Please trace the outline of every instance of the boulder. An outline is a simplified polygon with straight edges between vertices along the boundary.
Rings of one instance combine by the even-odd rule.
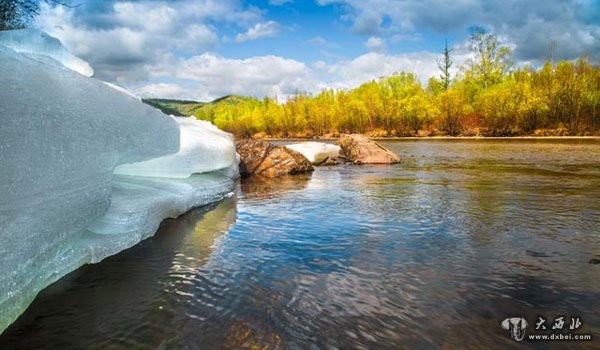
[[[342,148],[342,153],[349,161],[360,164],[394,164],[400,162],[400,158],[395,154],[378,143],[371,140],[366,136],[358,134],[345,134],[338,139],[337,144]]]
[[[247,139],[236,142],[236,149],[241,158],[240,165],[240,170],[241,176],[246,177],[252,175],[258,175],[271,178],[277,177],[289,174],[295,174],[313,171],[313,167],[306,157],[295,151],[282,146],[276,146],[265,141],[251,140]]]

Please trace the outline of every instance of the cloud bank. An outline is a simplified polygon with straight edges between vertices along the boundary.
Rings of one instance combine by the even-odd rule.
[[[284,23],[281,16],[276,20],[269,18],[269,11],[287,10],[300,3],[287,0],[268,1],[270,8],[263,8],[237,0],[142,0],[132,1],[108,0],[104,1],[85,1],[77,8],[68,8],[43,4],[37,25],[59,39],[75,54],[90,62],[99,78],[125,86],[146,97],[163,97],[208,100],[227,94],[285,97],[300,92],[315,92],[325,87],[338,88],[351,88],[367,81],[400,71],[414,72],[422,82],[439,74],[437,64],[440,54],[431,49],[419,49],[412,52],[399,52],[398,48],[413,43],[427,43],[429,33],[463,33],[453,52],[454,68],[459,67],[469,55],[464,49],[465,29],[472,25],[485,25],[499,34],[503,41],[513,46],[516,61],[538,64],[551,54],[556,59],[573,59],[586,53],[593,59],[600,59],[600,4],[593,0],[550,0],[545,2],[460,0],[450,3],[440,0],[407,1],[395,0],[317,0],[317,7],[332,12],[331,24],[341,23],[342,28],[297,26],[292,20]],[[274,54],[254,51],[266,37],[278,41],[272,46]],[[303,50],[319,50],[321,57],[308,60],[303,56]],[[306,29],[306,37],[296,42]],[[347,36],[342,42],[339,32]],[[235,45],[251,49],[236,49]]]

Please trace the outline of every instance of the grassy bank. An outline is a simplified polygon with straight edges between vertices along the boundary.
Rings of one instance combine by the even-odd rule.
[[[600,142],[600,136],[426,136],[416,137],[412,136],[402,137],[394,137],[371,137],[372,139],[384,141],[388,140],[392,141],[397,140],[592,140]],[[328,137],[306,138],[296,138],[292,137],[288,138],[280,138],[266,137],[261,140],[270,141],[334,141],[338,139],[338,137]]]

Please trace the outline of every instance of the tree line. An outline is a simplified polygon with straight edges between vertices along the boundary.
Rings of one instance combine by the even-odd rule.
[[[252,98],[238,99],[233,103],[220,103],[195,111],[197,119],[209,120],[219,127],[240,136],[311,137],[341,133],[365,133],[376,136],[473,135],[500,136],[527,135],[597,135],[600,130],[600,68],[584,56],[576,61],[547,62],[540,68],[527,67],[514,68],[511,50],[501,44],[495,34],[480,28],[472,28],[469,46],[474,56],[455,75],[451,76],[452,56],[447,44],[439,62],[440,76],[431,78],[425,88],[413,73],[401,72],[363,84],[355,89],[336,91],[328,88],[316,94],[298,94],[281,104],[274,98]]]
[[[24,29],[34,17],[40,13],[40,1],[43,1],[47,3],[61,5],[69,8],[79,6],[70,4],[69,0],[61,1],[63,0],[0,0],[0,30]]]

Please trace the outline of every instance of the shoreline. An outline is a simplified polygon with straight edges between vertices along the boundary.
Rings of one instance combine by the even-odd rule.
[[[421,140],[509,140],[513,139],[516,140],[595,140],[600,141],[600,136],[408,136],[406,137],[370,137],[370,139],[382,141]],[[334,137],[312,138],[306,138],[292,137],[290,138],[257,138],[257,140],[270,141],[302,141],[306,142],[313,141],[326,141],[337,140],[338,138]]]

